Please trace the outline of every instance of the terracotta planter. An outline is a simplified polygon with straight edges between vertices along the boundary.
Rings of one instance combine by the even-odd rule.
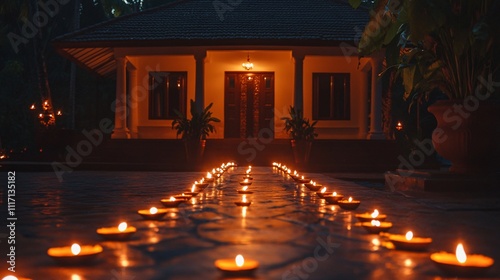
[[[434,147],[439,154],[451,162],[450,172],[461,173],[483,173],[488,172],[494,169],[496,164],[493,160],[498,159],[500,138],[499,136],[500,104],[489,102],[481,102],[475,107],[473,101],[465,102],[462,100],[441,100],[430,106],[428,109],[437,119],[437,126],[433,133],[432,140]]]
[[[192,162],[197,163],[201,161],[203,157],[206,144],[206,140],[198,140],[194,141],[190,140],[190,141],[184,141],[186,159],[188,162]]]
[[[312,143],[311,141],[301,140],[290,140],[295,162],[297,164],[307,164],[309,161],[311,151]]]

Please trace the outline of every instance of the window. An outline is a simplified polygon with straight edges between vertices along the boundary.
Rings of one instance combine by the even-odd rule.
[[[350,120],[350,73],[313,73],[313,120]]]
[[[186,115],[186,109],[187,97],[186,90],[187,72],[149,72],[149,119],[174,119],[176,116],[175,109]]]

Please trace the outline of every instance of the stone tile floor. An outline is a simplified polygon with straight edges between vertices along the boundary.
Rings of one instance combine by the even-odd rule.
[[[268,167],[253,167],[254,182],[251,187],[255,192],[247,197],[254,202],[247,208],[238,207],[232,202],[241,199],[236,190],[246,168],[239,167],[226,172],[221,181],[211,185],[188,204],[183,204],[160,221],[144,221],[135,211],[153,206],[161,207],[160,199],[183,191],[204,174],[198,173],[143,172],[112,172],[80,171],[66,174],[63,182],[59,182],[53,173],[16,173],[16,275],[38,280],[147,280],[180,279],[226,279],[214,266],[214,260],[221,258],[232,258],[239,253],[259,261],[260,265],[254,279],[441,279],[446,276],[429,259],[430,252],[443,250],[453,252],[457,243],[463,241],[468,252],[485,254],[494,258],[496,262],[485,278],[500,278],[500,200],[499,195],[414,193],[397,193],[382,189],[363,186],[351,181],[342,181],[323,174],[308,174],[304,175],[345,195],[351,195],[363,202],[355,212],[343,211],[337,206],[327,205],[312,192]],[[395,224],[390,233],[404,233],[411,228],[417,235],[431,236],[434,241],[427,252],[411,252],[388,249],[384,236],[369,234],[356,223],[355,213],[370,212],[375,208],[388,215],[388,220]],[[61,266],[45,254],[49,247],[68,245],[75,241],[88,244],[102,244],[104,251],[94,264],[82,266]],[[95,232],[96,228],[116,225],[124,219],[139,230],[131,240],[125,242],[103,241]],[[0,240],[2,261],[0,277],[7,275],[6,252],[6,228],[2,226]],[[6,204],[3,200],[1,219],[6,222]],[[7,174],[2,172],[2,185],[6,186]]]

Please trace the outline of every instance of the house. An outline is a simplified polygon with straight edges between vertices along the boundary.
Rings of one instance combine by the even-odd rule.
[[[284,139],[283,123],[278,119],[286,114],[290,104],[303,111],[305,117],[317,121],[318,139],[382,139],[381,85],[376,75],[381,72],[383,54],[358,59],[355,44],[369,17],[368,10],[362,8],[355,10],[345,1],[335,0],[306,1],[302,0],[220,0],[208,1],[187,0],[176,2],[138,13],[121,17],[56,38],[54,45],[61,54],[82,66],[103,76],[116,75],[115,123],[112,139],[176,139],[176,133],[171,128],[174,111],[189,112],[189,100],[194,98],[199,108],[213,102],[212,114],[222,120],[216,124],[217,133],[209,137],[214,139],[247,138],[263,138]]]

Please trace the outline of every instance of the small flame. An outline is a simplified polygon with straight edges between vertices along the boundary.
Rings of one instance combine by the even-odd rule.
[[[371,217],[375,219],[376,218],[379,216],[379,212],[376,208],[371,214]]]
[[[240,254],[236,256],[235,261],[235,262],[238,267],[242,267],[244,264],[244,257]]]
[[[206,178],[211,179],[212,178],[212,174],[209,172],[207,172]]]
[[[172,196],[171,196],[169,200],[172,201],[176,201],[176,198]]]
[[[371,223],[372,226],[380,227],[381,224],[380,221],[376,220],[372,220]]]
[[[195,192],[195,185],[192,185],[191,192]]]
[[[323,187],[321,191],[321,193],[325,193],[327,188],[325,187]]]
[[[304,180],[304,176],[301,176],[301,179]]]
[[[352,200],[352,197],[349,197],[348,202],[352,202],[353,198]]]
[[[118,229],[120,232],[124,232],[127,228],[128,226],[126,222],[123,222],[118,225]]]
[[[316,186],[316,182],[314,181],[312,181],[313,186]]]
[[[245,186],[241,189],[244,191],[246,191],[248,188],[248,186]]]
[[[200,181],[200,183],[204,183],[204,179],[206,178],[202,178]]]
[[[248,179],[244,179],[244,183],[248,183]]]
[[[158,211],[159,210],[155,207],[151,207],[150,210],[150,214],[156,214]]]
[[[1,279],[4,280],[18,280],[18,278],[14,276],[10,275],[8,276],[7,276]]]
[[[81,248],[79,244],[75,243],[73,245],[72,243],[71,250],[72,254],[76,256],[76,255],[80,254],[81,250]]]
[[[30,110],[35,110],[36,109],[35,104],[32,104],[30,108]]]
[[[406,236],[406,240],[410,241],[411,239],[412,241],[413,235],[412,231],[409,231],[407,232],[405,238]]]
[[[334,192],[333,191],[332,196],[337,196],[337,194],[338,193]]]
[[[246,195],[243,195],[242,198],[242,202],[246,203],[247,202]]]
[[[198,181],[195,181],[194,184],[199,184]]]
[[[459,263],[465,263],[467,259],[467,255],[462,244],[463,243],[459,243],[456,248],[456,257]]]

